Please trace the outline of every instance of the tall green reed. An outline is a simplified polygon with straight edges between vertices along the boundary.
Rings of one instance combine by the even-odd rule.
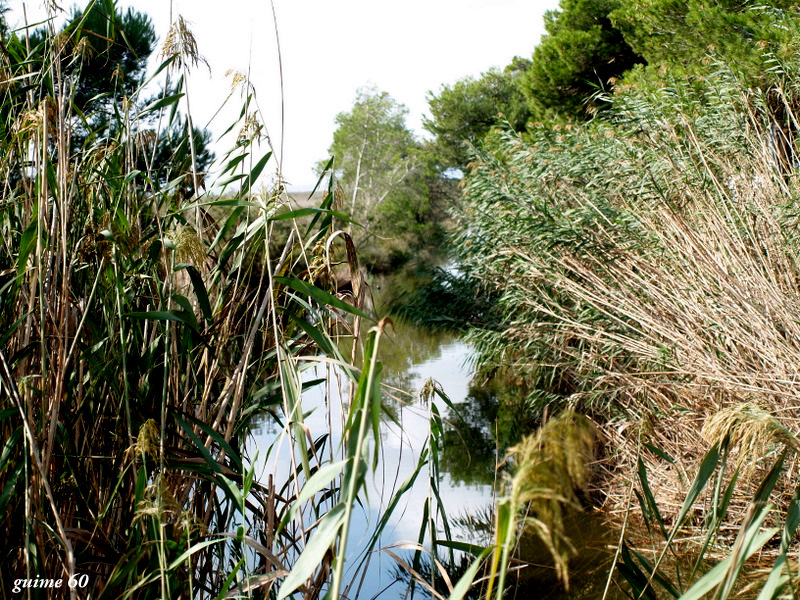
[[[80,112],[73,95],[82,70],[61,65],[81,65],[77,30],[25,39],[7,39],[0,111],[6,141],[0,148],[4,184],[0,196],[0,324],[1,400],[0,505],[5,546],[0,572],[4,588],[19,578],[88,576],[87,587],[68,592],[73,597],[111,598],[338,597],[344,593],[349,527],[380,449],[378,424],[382,411],[379,344],[386,320],[362,335],[372,317],[363,310],[364,290],[345,302],[331,284],[336,261],[359,271],[351,240],[341,230],[334,182],[320,207],[295,209],[278,179],[273,189],[256,189],[275,159],[267,148],[252,86],[240,77],[242,111],[230,131],[239,132],[232,149],[223,155],[216,188],[202,191],[196,146],[200,135],[179,108],[189,108],[186,75],[199,56],[188,27],[179,19],[153,76],[101,117]],[[341,447],[326,456],[305,423],[303,364],[335,365],[353,391],[342,402],[346,420]],[[269,411],[291,446],[291,466],[286,481],[259,480],[245,442],[252,419]],[[343,334],[354,339],[352,361],[343,357],[336,342]],[[384,513],[368,547],[374,550],[390,516]],[[149,86],[162,81],[165,92],[147,100]],[[45,591],[27,588],[28,598],[47,597]],[[175,66],[183,77],[165,79]],[[414,479],[427,462],[421,457]]]

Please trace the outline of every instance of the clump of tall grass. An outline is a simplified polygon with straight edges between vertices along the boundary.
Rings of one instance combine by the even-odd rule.
[[[701,485],[707,503],[725,497],[723,514],[709,514],[696,493],[690,504],[697,529],[725,518],[729,524],[752,514],[753,499],[770,473],[779,514],[789,510],[794,487],[788,475],[796,468],[795,441],[800,415],[796,405],[800,351],[797,214],[799,191],[794,144],[797,121],[797,80],[791,68],[782,66],[779,84],[764,90],[746,90],[722,67],[701,86],[672,81],[663,88],[619,94],[608,111],[586,126],[537,127],[523,138],[507,130],[496,131],[475,155],[465,186],[465,201],[455,245],[467,269],[500,298],[503,327],[471,330],[484,369],[508,366],[533,389],[532,410],[569,407],[593,416],[603,430],[607,456],[609,508],[626,509],[635,487],[644,517],[653,512],[666,531],[670,521],[688,527],[688,515],[670,515],[693,491],[688,485],[714,443],[737,455],[739,470],[714,462],[721,469],[715,498],[709,472]],[[724,539],[716,538],[702,547],[711,557],[714,545],[725,547]],[[786,451],[777,474],[769,457]],[[733,477],[728,496],[721,483]]]
[[[345,595],[348,528],[380,449],[378,425],[382,410],[378,348],[387,320],[376,323],[362,310],[364,290],[355,288],[348,304],[317,275],[340,260],[355,274],[359,269],[349,236],[335,227],[333,183],[320,208],[292,209],[278,177],[274,188],[258,194],[256,184],[273,162],[249,84],[244,80],[240,118],[229,130],[240,133],[223,158],[213,193],[204,191],[196,144],[202,139],[191,125],[185,76],[201,56],[189,30],[181,18],[171,32],[153,81],[180,67],[159,98],[147,99],[147,82],[122,91],[120,102],[100,101],[103,114],[82,113],[74,99],[86,53],[71,53],[83,25],[58,33],[52,30],[30,38],[13,37],[4,44],[4,81],[0,88],[0,126],[6,135],[0,147],[0,308],[0,523],[0,579],[5,590],[17,579],[63,578],[65,595],[107,598],[319,597]],[[327,435],[315,436],[305,424],[303,365],[327,364],[350,384],[351,393],[341,403],[345,424],[342,445],[323,453]],[[271,410],[283,433],[267,453],[287,440],[291,448],[288,479],[259,478],[244,445],[252,418]],[[115,27],[115,3],[91,3],[86,13],[103,6],[108,24],[104,40],[122,45],[127,42]],[[354,338],[352,364],[334,343],[341,334]],[[374,549],[388,516],[374,526],[370,549]],[[29,597],[46,597],[46,591],[31,589]],[[65,582],[82,581],[78,590]]]
[[[538,432],[527,437],[509,452],[509,458],[514,464],[514,471],[507,484],[507,494],[496,506],[495,533],[499,550],[495,552],[486,598],[491,598],[494,572],[499,569],[497,584],[498,599],[505,590],[505,572],[511,558],[513,545],[517,535],[517,514],[526,511],[522,525],[537,536],[546,546],[553,560],[558,576],[569,590],[568,559],[575,551],[565,533],[565,517],[568,510],[581,510],[578,494],[586,489],[590,478],[590,470],[596,440],[592,423],[585,417],[566,410],[545,424]]]

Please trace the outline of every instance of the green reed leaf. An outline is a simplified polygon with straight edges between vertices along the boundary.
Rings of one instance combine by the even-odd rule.
[[[345,523],[346,512],[344,504],[338,504],[324,516],[310,538],[305,548],[279,589],[277,600],[281,600],[293,592],[309,578],[320,566],[325,553],[332,547],[335,542],[340,530]]]
[[[371,318],[356,307],[346,303],[335,296],[309,283],[303,281],[293,276],[287,277],[279,276],[274,278],[276,282],[283,284],[316,300],[319,304],[333,307],[366,319]]]
[[[304,485],[297,497],[292,503],[276,530],[279,532],[284,529],[289,522],[296,517],[298,511],[303,510],[306,502],[312,498],[332,482],[342,471],[344,467],[350,459],[324,466],[317,470],[314,474]]]
[[[480,552],[470,566],[459,579],[450,595],[449,600],[462,600],[472,586],[474,580],[480,568],[492,550],[487,548]]]

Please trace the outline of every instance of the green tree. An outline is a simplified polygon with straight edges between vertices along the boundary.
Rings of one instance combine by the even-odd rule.
[[[649,79],[657,81],[662,80],[666,69],[673,76],[698,75],[708,70],[708,65],[718,59],[744,77],[750,85],[768,84],[774,77],[774,59],[782,60],[796,55],[798,26],[797,3],[786,0],[768,0],[756,2],[737,0],[623,0],[610,14],[610,18],[623,34],[625,39],[637,53],[644,57],[649,65]]]
[[[66,65],[68,71],[76,70],[80,73],[73,99],[80,108],[90,108],[92,101],[107,104],[118,102],[124,97],[130,97],[143,83],[147,61],[155,49],[156,37],[151,19],[145,14],[130,8],[124,13],[119,10],[115,0],[103,0],[90,4],[85,11],[76,10],[63,33],[70,34],[75,51],[82,57],[81,61],[71,61]],[[64,56],[62,61],[71,58]]]
[[[432,118],[425,118],[423,124],[426,130],[435,136],[433,150],[442,171],[451,168],[464,169],[469,161],[469,145],[479,144],[490,128],[498,122],[498,118],[504,118],[518,131],[524,130],[530,114],[525,98],[519,86],[520,77],[530,66],[530,61],[516,58],[504,70],[492,68],[478,78],[466,77],[451,85],[443,85],[437,95],[429,92],[428,101]]]
[[[598,91],[609,90],[615,80],[636,64],[644,62],[625,40],[622,33],[608,16],[622,4],[622,0],[561,0],[560,11],[548,11],[545,15],[546,34],[534,51],[531,66],[523,76],[521,85],[534,118],[545,121],[554,118],[587,118],[594,113],[598,105],[590,101],[590,97]]]
[[[329,152],[334,158],[334,174],[346,192],[345,211],[358,225],[349,224],[349,231],[366,262],[376,266],[387,261],[396,262],[430,233],[430,198],[428,193],[431,171],[423,147],[404,122],[409,110],[389,95],[372,87],[365,87],[358,90],[352,110],[338,114],[336,118],[337,126]]]
[[[116,0],[96,0],[83,9],[74,8],[68,21],[57,35],[50,35],[46,27],[33,31],[30,38],[33,61],[41,66],[48,65],[57,59],[61,75],[69,84],[72,104],[81,112],[97,121],[104,115],[104,123],[110,119],[108,113],[119,109],[124,98],[130,97],[143,83],[148,59],[155,49],[156,37],[152,21],[146,14],[130,8],[124,12],[119,9]],[[45,78],[43,93],[48,93],[49,78]]]

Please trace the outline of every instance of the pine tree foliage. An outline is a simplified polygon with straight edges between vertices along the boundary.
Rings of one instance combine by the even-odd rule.
[[[633,50],[609,16],[625,0],[562,0],[559,11],[551,11],[545,14],[546,34],[534,50],[531,66],[522,79],[521,87],[529,103],[531,111],[537,120],[572,118],[584,119],[594,113],[599,105],[590,99],[597,92],[611,90],[615,80],[636,64],[644,62],[641,56]]]
[[[774,79],[774,60],[781,62],[790,58],[798,49],[797,36],[799,17],[796,3],[783,0],[753,1],[730,0],[720,1],[697,0],[624,0],[610,13],[610,19],[621,32],[627,43],[651,65],[653,83],[664,78],[664,69],[670,69],[671,75],[698,76],[713,70],[718,63],[724,63],[737,72],[750,85],[768,86]]]
[[[435,136],[435,145],[433,149],[442,169],[454,168],[464,170],[469,160],[469,146],[479,144],[491,128],[504,120],[517,130],[524,130],[530,117],[530,113],[519,83],[520,77],[530,66],[530,60],[516,59],[503,70],[491,69],[477,78],[467,77],[451,85],[443,85],[437,94],[429,93],[428,100],[431,117],[424,120],[424,128]]]

